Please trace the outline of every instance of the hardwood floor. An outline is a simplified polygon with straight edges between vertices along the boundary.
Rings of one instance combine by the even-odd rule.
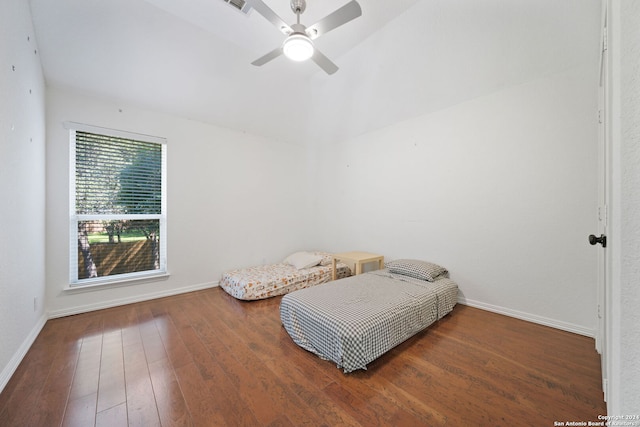
[[[0,397],[0,426],[9,426],[278,426],[319,425],[336,426],[411,426],[424,425],[481,426],[553,426],[555,421],[597,421],[606,411],[601,390],[600,362],[592,339],[460,305],[445,318],[370,364],[367,370],[344,375],[332,362],[324,361],[294,345],[279,321],[279,297],[255,302],[237,301],[218,288],[208,290],[58,319],[49,320]]]

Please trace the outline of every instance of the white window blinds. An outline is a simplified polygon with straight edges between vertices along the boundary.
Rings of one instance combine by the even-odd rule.
[[[130,279],[151,274],[166,274],[166,223],[165,206],[166,144],[146,140],[145,136],[107,130],[80,125],[71,126],[71,166],[70,277],[71,286],[75,286]]]

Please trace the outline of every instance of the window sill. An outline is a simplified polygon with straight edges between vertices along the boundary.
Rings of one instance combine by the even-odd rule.
[[[137,275],[133,277],[119,278],[99,278],[79,284],[67,284],[63,289],[64,292],[75,293],[92,291],[111,288],[141,284],[153,282],[161,280],[166,280],[171,276],[167,271],[162,273],[153,273],[141,275]]]

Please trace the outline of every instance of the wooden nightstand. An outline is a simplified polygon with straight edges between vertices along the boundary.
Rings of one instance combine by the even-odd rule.
[[[350,266],[355,265],[355,275],[361,274],[363,265],[372,262],[378,262],[378,269],[384,268],[384,256],[372,253],[353,251],[355,252],[349,252],[334,254],[332,262],[333,270],[332,276],[333,280],[336,280],[336,263],[339,261],[344,263]]]

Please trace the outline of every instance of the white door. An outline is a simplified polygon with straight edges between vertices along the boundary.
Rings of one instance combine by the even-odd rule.
[[[598,229],[595,235],[589,235],[589,242],[596,247],[598,254],[598,302],[597,311],[598,321],[596,339],[596,348],[601,356],[603,390],[607,399],[608,374],[607,363],[607,300],[609,293],[607,279],[609,262],[606,246],[607,227],[609,218],[610,176],[610,136],[608,130],[607,106],[608,84],[608,57],[607,34],[608,29],[607,20],[607,1],[603,1],[603,10],[600,66],[599,95],[598,108],[599,135],[598,142],[599,146],[598,159]]]

